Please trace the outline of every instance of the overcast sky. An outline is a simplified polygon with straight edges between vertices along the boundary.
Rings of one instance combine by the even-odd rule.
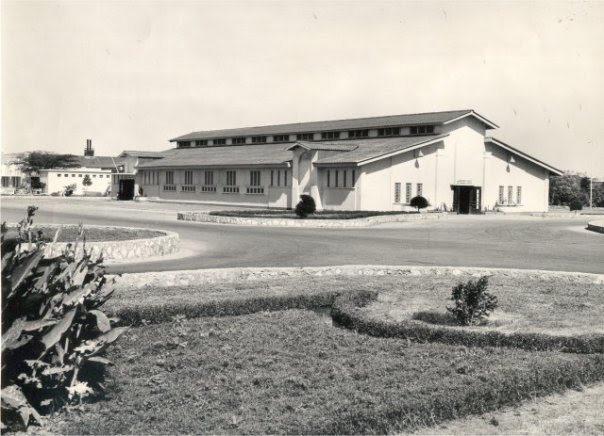
[[[26,1],[3,1],[2,6],[2,150],[6,152],[40,149],[81,154],[87,138],[91,138],[97,155],[114,155],[125,149],[160,150],[171,148],[170,138],[197,130],[471,108],[503,127],[490,134],[559,168],[604,176],[604,1],[574,3],[490,2],[274,2]]]

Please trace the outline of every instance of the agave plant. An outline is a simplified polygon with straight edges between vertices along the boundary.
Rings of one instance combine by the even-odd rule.
[[[41,421],[39,413],[57,409],[71,402],[80,402],[88,396],[101,393],[104,368],[111,362],[102,356],[107,346],[116,341],[126,328],[113,328],[114,320],[108,318],[99,308],[113,293],[113,283],[108,281],[104,275],[102,252],[87,250],[85,236],[81,224],[78,238],[57,257],[47,257],[41,232],[36,230],[33,220],[37,207],[29,206],[26,218],[17,225],[16,234],[10,236],[5,225],[2,226],[2,385],[1,400],[3,429],[17,430],[24,429],[30,424]],[[55,235],[53,243],[58,239],[60,228]]]

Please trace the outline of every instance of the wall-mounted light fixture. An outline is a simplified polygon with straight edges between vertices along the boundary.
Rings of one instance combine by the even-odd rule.
[[[511,168],[510,167],[510,163],[514,163],[516,162],[513,156],[514,155],[510,155],[508,159],[508,163],[506,168],[507,172],[510,172]]]
[[[421,157],[423,157],[423,153],[420,148],[420,150],[416,150],[414,151],[415,163],[415,167],[418,168],[419,168],[419,163],[418,159]]]

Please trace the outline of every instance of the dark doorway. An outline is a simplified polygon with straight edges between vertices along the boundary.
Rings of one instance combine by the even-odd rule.
[[[452,185],[452,188],[454,196],[453,203],[453,211],[462,214],[481,213],[481,187]]]
[[[135,183],[135,179],[121,179],[119,181],[118,200],[132,200],[134,197]]]
[[[459,187],[459,206],[458,213],[463,214],[469,214],[470,210],[471,196],[473,188],[471,187]]]

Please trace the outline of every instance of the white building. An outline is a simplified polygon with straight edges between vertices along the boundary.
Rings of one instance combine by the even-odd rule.
[[[421,195],[429,200],[432,207],[466,213],[497,209],[516,211],[548,211],[549,174],[562,174],[559,170],[513,147],[487,135],[487,131],[497,128],[496,124],[472,110],[442,112],[291,124],[195,132],[175,138],[177,148],[163,153],[163,158],[138,165],[137,184],[142,188],[144,196],[170,199],[253,206],[290,208],[295,206],[301,193],[309,194],[314,198],[319,209],[342,210],[407,210],[412,196]]]
[[[95,193],[101,195],[106,195],[111,191],[112,171],[99,168],[95,168],[77,167],[78,168],[59,169],[45,169],[40,171],[40,181],[45,184],[45,192],[50,194],[55,193],[64,193],[66,186],[76,185],[72,195],[82,195]],[[91,183],[89,186],[85,186],[83,182],[87,175]]]
[[[27,177],[21,170],[19,166],[15,165],[14,161],[18,158],[17,154],[11,153],[13,154],[2,154],[1,159],[1,193],[4,194],[13,194],[20,188]]]

